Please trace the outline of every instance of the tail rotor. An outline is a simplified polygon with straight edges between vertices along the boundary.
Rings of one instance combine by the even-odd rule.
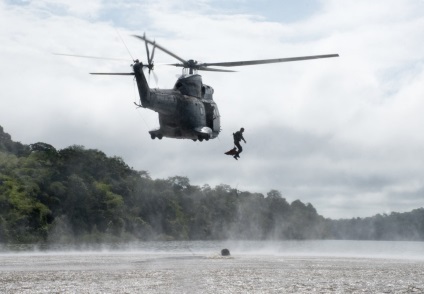
[[[155,41],[148,43],[146,37],[144,32],[143,37],[145,41],[145,45],[147,57],[148,64],[144,65],[144,68],[147,68],[149,77],[148,78],[150,84],[150,77],[152,73],[156,84],[157,85],[158,83],[158,78],[156,74],[154,72],[154,56],[156,45]],[[147,45],[151,44],[153,46],[151,54],[150,53],[149,46]]]

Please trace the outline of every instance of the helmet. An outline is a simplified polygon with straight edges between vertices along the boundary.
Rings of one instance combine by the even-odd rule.
[[[244,130],[243,126],[240,130],[240,131],[244,131]]]

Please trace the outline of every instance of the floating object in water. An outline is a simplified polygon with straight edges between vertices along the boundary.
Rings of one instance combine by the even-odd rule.
[[[228,249],[222,249],[221,251],[221,255],[224,256],[230,256],[230,253]]]

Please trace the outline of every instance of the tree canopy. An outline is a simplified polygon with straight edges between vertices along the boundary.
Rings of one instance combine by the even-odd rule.
[[[424,210],[420,208],[409,213],[393,213],[389,215],[378,215],[370,218],[345,220],[330,220],[320,216],[310,203],[305,204],[298,200],[289,203],[278,190],[271,190],[265,195],[236,189],[224,184],[212,188],[206,184],[202,186],[191,185],[189,178],[182,176],[173,176],[166,179],[152,179],[147,171],[132,170],[120,157],[109,157],[101,151],[76,145],[58,150],[49,144],[41,142],[26,145],[13,141],[0,125],[0,243],[35,243],[39,242],[62,243],[143,240],[271,239],[337,239],[424,240]]]

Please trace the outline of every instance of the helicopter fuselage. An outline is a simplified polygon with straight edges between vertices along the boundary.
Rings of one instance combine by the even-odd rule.
[[[196,74],[183,75],[177,81],[173,89],[150,89],[142,69],[143,65],[137,61],[133,66],[140,97],[140,106],[144,108],[150,109],[158,113],[160,128],[149,131],[152,139],[166,137],[170,138],[199,140],[200,141],[212,139],[217,137],[220,131],[220,117],[217,105],[213,99],[213,88],[202,83],[202,79],[200,75]]]

